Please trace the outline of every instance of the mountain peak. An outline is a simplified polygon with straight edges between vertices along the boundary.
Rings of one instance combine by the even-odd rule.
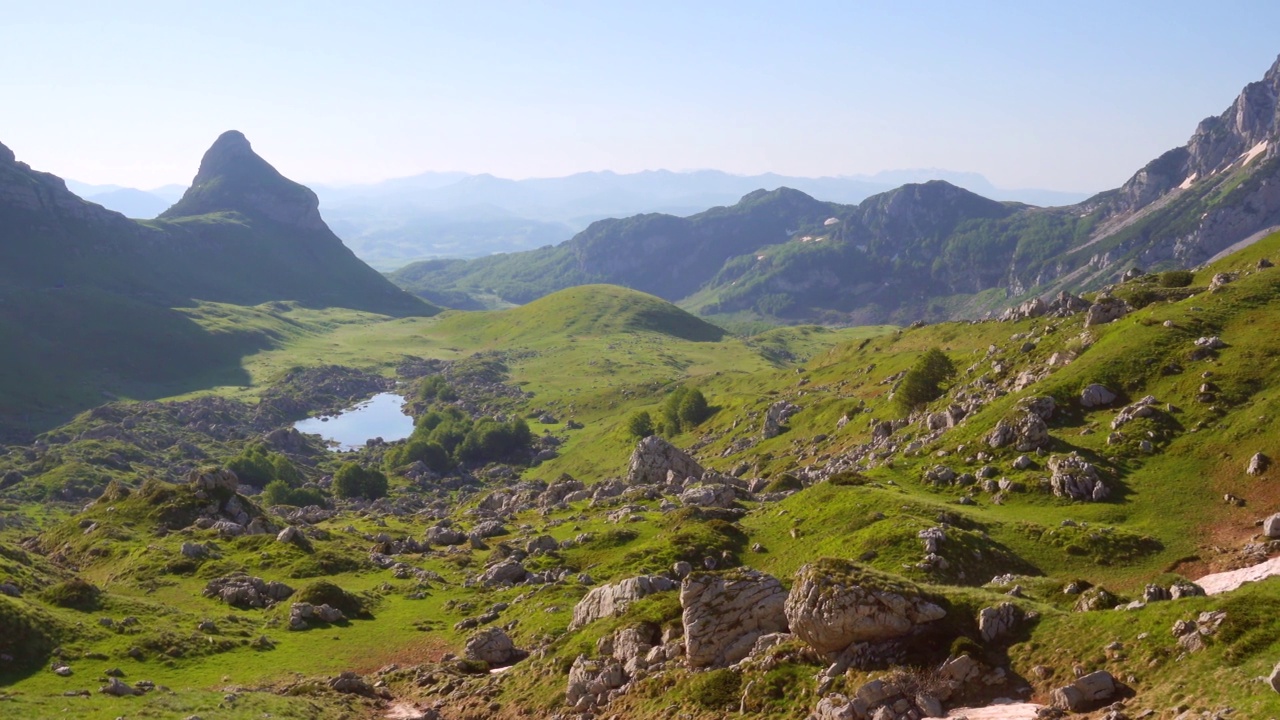
[[[166,218],[186,217],[221,212],[237,212],[250,217],[262,217],[276,222],[313,229],[326,228],[319,214],[317,196],[308,188],[286,178],[265,160],[254,152],[248,139],[240,131],[230,130],[219,136],[204,155],[191,186],[177,203],[159,217]]]
[[[7,164],[13,164],[16,160],[16,156],[13,151],[2,143],[0,143],[0,162]]]

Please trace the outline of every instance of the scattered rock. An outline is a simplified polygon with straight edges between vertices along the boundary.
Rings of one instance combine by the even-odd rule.
[[[1116,394],[1104,386],[1099,384],[1090,384],[1081,392],[1080,399],[1081,406],[1085,408],[1091,408],[1109,405],[1117,398]]]
[[[1050,484],[1054,494],[1059,497],[1065,497],[1080,501],[1103,501],[1109,496],[1110,490],[1101,480],[1094,466],[1074,452],[1066,456],[1056,456],[1050,459],[1049,466],[1051,471]]]
[[[522,658],[526,655],[516,648],[510,638],[501,628],[493,627],[488,627],[474,633],[467,639],[463,653],[464,657],[477,661],[482,661],[493,667],[505,666]]]
[[[674,590],[677,586],[675,582],[663,576],[642,576],[623,580],[615,584],[601,586],[593,589],[574,607],[573,618],[568,629],[575,630],[598,619],[621,615],[634,601],[654,593]],[[685,576],[692,570],[686,562]]]
[[[631,457],[627,480],[630,485],[649,484],[656,485],[665,484],[669,472],[678,478],[701,477],[705,470],[689,455],[659,436],[650,436],[640,440]]]
[[[1271,462],[1270,458],[1263,453],[1259,452],[1252,456],[1247,466],[1246,471],[1248,475],[1257,476],[1263,474],[1269,467]]]

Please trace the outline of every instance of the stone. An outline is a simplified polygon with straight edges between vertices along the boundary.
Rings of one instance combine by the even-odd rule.
[[[516,648],[509,636],[500,628],[490,627],[475,632],[467,640],[464,647],[463,656],[471,660],[482,661],[492,666],[504,666],[522,658],[524,654]]]
[[[729,508],[735,505],[737,496],[733,487],[728,485],[708,484],[695,486],[685,490],[680,494],[679,499],[682,505],[698,507]]]
[[[1127,303],[1114,297],[1103,297],[1088,308],[1084,325],[1086,328],[1113,322],[1124,317],[1131,311]]]
[[[437,525],[428,529],[425,536],[426,542],[431,545],[452,546],[462,545],[468,541],[467,535],[456,529],[442,525]]]
[[[1102,481],[1093,465],[1074,452],[1066,456],[1056,456],[1050,459],[1049,466],[1051,472],[1050,485],[1054,495],[1080,501],[1103,501],[1110,495],[1110,490]]]
[[[1117,398],[1116,394],[1104,386],[1096,383],[1089,385],[1082,390],[1080,397],[1080,403],[1083,408],[1091,408],[1109,405]]]
[[[1275,692],[1280,693],[1280,663],[1273,667],[1273,669],[1268,678],[1268,682],[1270,686]]]
[[[991,643],[1008,637],[1014,633],[1023,618],[1023,612],[1016,604],[1006,602],[994,607],[983,608],[979,612],[978,618],[979,632],[984,642]]]
[[[1014,416],[1013,420],[1001,419],[987,437],[987,443],[991,448],[996,449],[1012,445],[1017,451],[1024,452],[1034,450],[1047,446],[1052,440],[1044,419],[1038,414],[1027,409]]]
[[[143,695],[142,691],[134,687],[128,685],[117,678],[113,678],[105,685],[101,687],[98,692],[118,697],[134,696]]]
[[[1263,453],[1259,452],[1252,456],[1247,466],[1246,471],[1248,475],[1255,476],[1262,475],[1268,468],[1271,462],[1270,458]]]
[[[529,573],[521,563],[513,559],[508,559],[499,562],[487,568],[479,578],[480,584],[486,587],[495,587],[520,583],[529,577]]]
[[[299,530],[293,526],[287,526],[277,534],[276,541],[288,544],[297,544],[302,542],[306,539]]]
[[[661,437],[649,436],[639,441],[631,456],[627,479],[629,484],[664,485],[666,481],[668,473],[673,473],[677,478],[700,477],[704,474],[704,469],[690,456]]]
[[[336,692],[346,694],[355,694],[369,696],[375,695],[373,689],[362,677],[355,673],[350,671],[345,671],[328,682],[329,687]]]
[[[208,492],[230,495],[234,495],[239,487],[239,479],[233,471],[223,468],[192,471],[188,476],[188,482],[198,490]]]
[[[778,578],[747,568],[738,568],[722,574],[702,573],[691,574],[682,581],[680,596],[685,643],[686,661],[691,668],[723,667],[739,661],[746,657],[759,637],[766,634],[785,632],[787,628],[786,603],[787,593]]]
[[[1266,518],[1263,522],[1263,532],[1266,537],[1273,539],[1280,539],[1280,513],[1276,513]]]
[[[210,556],[210,551],[208,546],[196,543],[184,542],[181,546],[180,551],[183,556],[192,559],[200,559]]]
[[[1033,463],[1032,459],[1026,455],[1021,455],[1013,461],[1013,466],[1015,470],[1025,470],[1030,468]]]
[[[940,619],[946,615],[942,608],[926,599],[912,583],[889,581],[847,560],[823,559],[804,566],[798,572],[785,604],[786,617],[792,633],[820,652],[829,655],[838,654],[855,643],[882,641],[906,635],[918,625]]]
[[[1226,343],[1218,336],[1207,336],[1198,338],[1194,343],[1196,347],[1208,350],[1216,350],[1223,349],[1227,347]]]
[[[259,577],[251,577],[243,573],[238,573],[210,580],[202,594],[206,597],[215,597],[227,604],[238,607],[264,608],[286,599],[294,593],[293,589],[283,583],[275,581],[268,582]]]
[[[529,541],[526,545],[526,552],[532,555],[541,552],[553,552],[559,549],[559,543],[551,535],[541,535]]]
[[[655,593],[673,590],[677,587],[675,582],[664,576],[641,576],[623,580],[617,583],[594,588],[575,605],[569,629],[575,630],[599,619],[622,615],[632,603],[639,599]]]
[[[784,426],[791,416],[798,412],[801,408],[784,400],[779,400],[772,404],[766,411],[762,429],[762,439],[769,439],[777,436],[781,433]]]

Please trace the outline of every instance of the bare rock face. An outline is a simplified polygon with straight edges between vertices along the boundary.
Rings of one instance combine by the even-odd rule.
[[[677,587],[675,582],[663,576],[642,576],[623,580],[618,583],[594,588],[575,606],[572,621],[568,629],[575,630],[598,619],[621,615],[632,603],[641,598],[655,593],[673,590]]]
[[[1060,457],[1056,456],[1050,459],[1049,466],[1051,473],[1050,482],[1054,495],[1081,501],[1103,501],[1110,495],[1110,490],[1102,481],[1093,465],[1074,452],[1069,455]]]
[[[800,568],[785,604],[786,617],[793,633],[820,652],[830,655],[838,654],[855,643],[882,641],[906,635],[917,625],[938,620],[946,615],[942,608],[924,598],[913,584],[888,579],[873,573],[850,561],[834,559],[821,559]]]
[[[501,628],[495,627],[489,627],[475,632],[467,639],[463,653],[464,657],[473,660],[482,661],[492,666],[501,666],[509,664],[522,658],[524,654],[516,648],[513,642]]]
[[[705,471],[693,458],[661,437],[649,436],[640,441],[631,456],[627,480],[629,484],[661,485],[665,483],[669,471],[679,478],[701,477]]]
[[[1082,407],[1087,408],[1099,407],[1108,405],[1116,400],[1116,394],[1109,389],[1102,385],[1094,383],[1089,385],[1082,390],[1080,397],[1080,403]]]
[[[723,667],[745,658],[761,635],[786,631],[787,619],[784,608],[788,594],[777,578],[745,567],[721,574],[696,573],[683,580],[680,595],[687,661],[690,667]]]

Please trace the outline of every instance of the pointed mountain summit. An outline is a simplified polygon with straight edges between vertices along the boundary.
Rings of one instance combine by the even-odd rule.
[[[166,219],[204,215],[222,212],[236,212],[250,217],[263,218],[279,223],[314,230],[328,230],[319,213],[318,197],[310,189],[286,178],[265,160],[254,152],[248,139],[239,131],[231,130],[222,134],[203,156],[198,172],[191,185],[179,201],[159,216]]]

